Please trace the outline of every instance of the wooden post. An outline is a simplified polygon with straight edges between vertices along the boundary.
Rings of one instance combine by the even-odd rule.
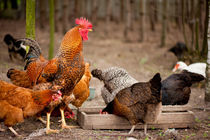
[[[49,0],[49,4],[50,6],[49,11],[50,9],[49,13],[50,12],[49,16],[50,22],[50,39],[49,54],[49,59],[52,59],[53,57],[54,43],[54,0]]]
[[[205,96],[205,101],[206,101],[210,102],[210,28],[208,24],[208,49],[207,64],[207,71],[206,76],[207,74],[206,78],[207,77],[206,83]],[[210,13],[210,4],[209,0],[208,0],[207,5],[208,3],[209,11]],[[210,23],[210,16],[208,16],[208,23]]]

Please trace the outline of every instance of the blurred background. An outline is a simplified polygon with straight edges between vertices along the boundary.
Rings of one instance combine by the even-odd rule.
[[[206,62],[207,57],[207,36],[208,20],[206,20],[208,16],[208,6],[207,1],[203,0],[35,0],[35,38],[39,43],[46,58],[49,54],[50,41],[53,41],[54,50],[53,55],[55,55],[64,34],[75,25],[75,18],[86,17],[93,25],[93,32],[89,32],[89,40],[84,43],[84,54],[86,61],[91,62],[91,69],[99,67],[103,69],[113,66],[117,66],[125,68],[131,75],[140,81],[147,81],[156,72],[160,72],[163,78],[169,76],[173,67],[177,61],[182,60],[188,64],[196,62]],[[1,78],[8,80],[5,74],[9,68],[13,67],[22,69],[24,64],[22,61],[16,60],[11,61],[8,55],[7,46],[3,41],[5,35],[10,34],[16,39],[25,37],[26,23],[26,0],[0,0],[0,66]],[[180,46],[184,48],[181,52],[175,53],[169,50],[171,47]],[[91,81],[91,86],[100,86],[99,82],[93,78]],[[54,40],[50,40],[50,31],[53,27]],[[50,28],[50,19],[54,20],[54,26]],[[50,9],[53,8],[54,16],[50,17]],[[100,87],[97,92],[99,94]]]

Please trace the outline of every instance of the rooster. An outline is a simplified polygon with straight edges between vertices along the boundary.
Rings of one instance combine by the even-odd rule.
[[[73,93],[75,97],[75,99],[70,103],[73,105],[78,108],[79,106],[80,108],[85,101],[86,101],[89,96],[90,93],[89,88],[89,82],[91,78],[91,74],[89,68],[90,64],[89,63],[85,63],[85,72],[83,76],[79,82],[78,82],[73,91]],[[68,105],[67,104],[64,110],[66,119],[67,118],[72,118],[73,120],[74,114],[71,109],[70,109]],[[58,107],[57,107],[53,110],[52,115],[52,116],[56,116],[56,117],[60,115],[60,112]],[[38,115],[38,119],[44,123],[46,122],[39,116]]]
[[[113,67],[103,70],[97,69],[93,69],[91,73],[93,76],[93,77],[97,78],[102,81],[103,81],[104,85],[101,90],[101,94],[106,104],[107,104],[112,101],[117,93],[121,90],[132,85],[133,84],[138,82],[138,81],[128,74],[128,73],[125,69],[117,67]]]
[[[49,61],[43,58],[40,51],[37,46],[30,50],[26,57],[27,62],[26,65],[26,72],[25,76],[29,77],[29,81],[33,88],[39,83],[44,83],[46,89],[52,89],[61,90],[63,97],[62,103],[60,105],[60,109],[62,121],[62,128],[73,128],[66,125],[64,114],[64,110],[65,106],[69,104],[72,100],[76,99],[72,93],[73,89],[80,80],[84,74],[85,70],[84,58],[82,53],[83,45],[82,41],[88,40],[88,32],[92,30],[92,25],[89,21],[84,18],[79,18],[81,19],[76,19],[77,26],[69,30],[65,35],[62,41],[60,46],[59,51],[56,56],[56,57]],[[8,70],[8,76],[11,77],[14,75],[14,70]],[[52,107],[47,114],[47,119],[50,119],[50,115],[53,109]],[[47,133],[51,131],[47,122]],[[28,45],[26,40],[22,45]],[[15,79],[21,78],[23,76],[20,76]],[[45,84],[45,82],[49,83],[51,84]],[[49,122],[49,120],[46,121]],[[22,78],[25,79],[27,78]]]
[[[3,121],[6,126],[17,136],[19,136],[19,134],[11,127],[15,125],[15,124],[23,122],[25,118],[36,115],[38,113],[42,111],[45,107],[50,106],[51,106],[51,101],[56,102],[61,102],[61,93],[58,91],[48,90],[50,89],[36,91],[29,89],[20,87],[0,80],[0,110],[1,108],[0,115],[0,120]]]
[[[162,107],[161,98],[161,78],[159,73],[158,73],[148,82],[139,82],[132,85],[119,91],[116,95],[113,101],[112,101],[101,111],[104,112],[108,112],[108,113],[117,115],[122,116],[128,119],[132,127],[128,134],[130,134],[134,131],[136,124],[140,122],[144,123],[144,132],[146,135],[147,127],[147,123],[155,122],[160,114],[161,112],[161,105]]]

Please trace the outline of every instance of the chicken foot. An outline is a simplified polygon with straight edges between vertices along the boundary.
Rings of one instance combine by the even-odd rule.
[[[15,136],[20,137],[22,136],[18,134],[12,127],[7,127],[9,128],[11,132],[15,134]]]
[[[44,124],[46,124],[48,122],[46,121],[40,116],[36,118]]]
[[[132,125],[132,127],[128,134],[129,134],[133,133],[134,129],[135,129],[136,125]]]
[[[54,133],[58,133],[59,131],[60,130],[56,130],[50,129],[50,118],[51,112],[49,113],[47,113],[47,123],[46,130],[46,134]]]

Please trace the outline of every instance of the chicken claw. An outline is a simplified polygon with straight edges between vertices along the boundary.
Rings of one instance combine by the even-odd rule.
[[[41,117],[38,117],[36,118],[44,124],[46,124],[48,122],[46,121]]]
[[[55,133],[59,133],[59,130],[56,130],[50,129],[50,114],[52,113],[47,113],[47,121],[46,134]]]
[[[47,129],[46,132],[46,134],[57,133],[59,133],[59,130]]]
[[[23,137],[17,133],[12,127],[8,127],[12,133],[14,133],[16,137]]]

